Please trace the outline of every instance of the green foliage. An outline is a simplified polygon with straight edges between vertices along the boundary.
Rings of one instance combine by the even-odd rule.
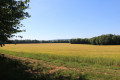
[[[100,45],[120,45],[120,35],[115,35],[110,34],[106,35],[100,35],[102,36],[95,37],[88,39],[79,39],[81,38],[75,39],[71,39],[70,42],[72,44],[87,44]]]
[[[76,39],[71,39],[69,42],[72,44],[90,44],[89,39],[85,38],[85,39],[78,38]]]
[[[23,24],[20,23],[20,21],[28,17],[30,17],[30,16],[26,11],[25,13],[26,8],[27,10],[29,6],[28,4],[29,0],[24,0],[26,1],[20,0],[0,0],[0,45],[3,46],[4,44],[4,43],[8,42],[8,38],[10,38],[14,36],[13,34],[15,33],[24,31],[25,30],[20,30],[20,27],[23,27]]]

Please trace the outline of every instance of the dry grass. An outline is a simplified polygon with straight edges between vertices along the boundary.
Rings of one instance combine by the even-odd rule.
[[[4,47],[0,48],[1,49],[11,51],[21,52],[36,53],[47,53],[59,55],[72,56],[77,56],[92,57],[108,57],[115,58],[120,56],[120,45],[113,45],[103,46],[91,45],[75,44],[69,44],[53,43],[51,44],[19,44],[15,45],[13,44],[7,45]]]
[[[10,53],[12,53],[15,55],[24,56],[28,56],[32,58],[40,59],[44,59],[44,61],[47,57],[47,60],[53,59],[54,60],[59,60],[71,62],[85,63],[98,64],[112,66],[110,65],[115,65],[120,66],[120,57],[119,59],[120,53],[120,45],[109,45],[103,46],[93,45],[77,44],[71,44],[65,43],[67,44],[63,43],[64,44],[58,43],[53,43],[49,44],[47,43],[45,44],[20,44],[14,45],[16,44],[10,44],[9,46],[9,44],[4,47],[0,48],[1,50],[10,51],[8,52],[13,51],[13,52]],[[25,55],[16,53],[13,53],[14,52],[25,53],[26,53]]]

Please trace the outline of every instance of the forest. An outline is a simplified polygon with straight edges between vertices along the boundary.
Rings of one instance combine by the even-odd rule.
[[[42,41],[38,40],[10,40],[11,43],[15,44],[30,43],[64,43],[79,44],[85,44],[100,45],[120,45],[120,35],[106,34],[107,35],[103,35],[95,37],[90,38],[86,38],[82,39],[84,38],[78,38],[72,39],[68,40],[70,39],[64,40],[65,39],[61,40],[40,40]]]
[[[95,37],[89,39],[87,38],[83,39],[81,38],[71,39],[70,42],[72,44],[86,44],[99,45],[120,45],[120,35],[106,34],[108,35],[103,35]]]

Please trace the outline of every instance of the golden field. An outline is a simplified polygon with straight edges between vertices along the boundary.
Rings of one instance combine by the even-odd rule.
[[[70,72],[72,69],[76,70],[81,73],[81,72],[87,74],[88,76],[92,76],[90,78],[90,80],[119,80],[120,78],[120,45],[101,45],[103,46],[96,45],[78,44],[60,43],[44,43],[39,44],[7,44],[6,46],[2,47],[0,47],[0,52],[5,54],[17,56],[21,57],[25,57],[26,59],[31,58],[29,59],[39,60],[45,62],[42,64],[48,64],[49,66],[49,63],[53,65],[64,66],[71,69]],[[91,78],[92,77],[94,78]]]
[[[120,57],[120,45],[107,45],[103,46],[93,45],[80,44],[76,44],[60,43],[46,43],[42,44],[15,44],[17,45],[13,44],[8,44],[4,47],[1,47],[0,49],[10,51],[20,52],[35,53],[44,53],[44,54],[46,53],[58,55],[71,56],[76,56],[91,57],[108,57],[115,58]]]

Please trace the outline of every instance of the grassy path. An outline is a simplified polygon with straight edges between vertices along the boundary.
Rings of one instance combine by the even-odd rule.
[[[27,58],[21,57],[10,55],[5,54],[5,56],[4,57],[0,55],[0,80],[89,80],[85,78],[85,76],[78,73],[73,72],[75,71],[70,71],[67,67],[54,65],[49,62],[44,61],[40,60]]]
[[[21,57],[10,55],[5,55],[6,58],[14,59],[19,60],[21,60],[25,62],[30,62],[30,63],[35,65],[33,66],[41,65],[46,66],[44,67],[49,68],[51,69],[47,72],[50,73],[54,73],[55,71],[62,70],[68,70],[68,68],[64,66],[60,66],[54,65],[49,62],[48,62],[41,60],[33,59]],[[70,69],[74,70],[71,68],[70,68]]]

